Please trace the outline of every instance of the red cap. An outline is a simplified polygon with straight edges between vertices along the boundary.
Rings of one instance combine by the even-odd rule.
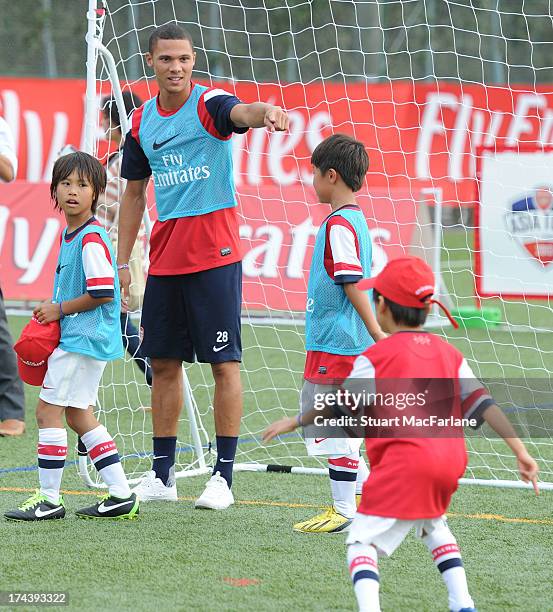
[[[386,298],[401,306],[424,309],[429,303],[435,303],[440,306],[454,327],[458,329],[458,324],[453,318],[445,306],[436,300],[432,299],[435,283],[433,271],[427,263],[418,257],[406,256],[389,261],[380,273],[374,277],[362,280],[357,283],[357,288],[361,290],[373,288]]]
[[[13,347],[18,356],[18,366],[21,379],[28,384],[41,387],[47,370],[47,362],[48,358],[59,344],[60,338],[60,326],[58,321],[46,324],[42,324],[33,316],[30,321],[24,328],[18,341]]]

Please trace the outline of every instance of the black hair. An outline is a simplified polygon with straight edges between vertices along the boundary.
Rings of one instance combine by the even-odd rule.
[[[55,204],[53,208],[61,210],[56,193],[58,185],[67,178],[76,170],[80,179],[85,180],[91,184],[93,191],[93,200],[91,208],[92,213],[95,213],[100,194],[105,191],[107,179],[105,168],[97,159],[90,155],[81,151],[78,151],[61,157],[57,159],[54,165],[50,187],[50,195]]]
[[[428,313],[428,308],[418,308],[402,306],[383,296],[382,296],[386,305],[390,309],[394,322],[398,325],[403,325],[415,328],[423,325],[427,319]],[[373,299],[376,304],[378,298],[381,294],[375,289],[373,289]]]
[[[345,134],[335,134],[322,141],[314,150],[311,157],[311,163],[323,173],[333,168],[340,176],[346,185],[354,192],[359,191],[362,185],[369,166],[369,158],[363,143]]]
[[[149,37],[148,49],[150,54],[152,55],[157,41],[161,39],[166,40],[187,40],[194,51],[194,46],[191,34],[188,31],[174,23],[169,23],[156,28]]]
[[[111,96],[106,96],[102,99],[101,104],[102,113],[105,118],[110,120],[112,129],[119,129],[121,132],[121,123],[119,110],[114,97],[112,94]],[[128,118],[134,110],[142,105],[142,99],[131,91],[124,91],[122,94],[126,114]]]

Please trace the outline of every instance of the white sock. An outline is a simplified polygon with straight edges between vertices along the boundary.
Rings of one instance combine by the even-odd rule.
[[[348,566],[359,608],[359,612],[380,612],[379,593],[379,575],[377,561],[377,552],[374,546],[357,542],[348,546],[347,553]]]
[[[369,473],[369,469],[365,460],[362,454],[360,452],[359,459],[358,470],[357,474],[356,483],[356,495],[360,495],[362,492],[362,488],[365,481],[368,477]]]
[[[334,506],[337,512],[350,519],[353,518],[357,510],[355,496],[357,475],[359,459],[359,452],[347,456],[337,457],[332,457],[328,459],[329,472],[331,488]]]
[[[59,503],[61,484],[65,461],[67,454],[67,431],[63,428],[44,428],[39,430],[39,439],[37,451],[38,455],[38,465],[40,488],[40,493],[48,499],[51,503],[55,504]]]
[[[466,576],[458,546],[455,538],[444,520],[443,525],[421,538],[432,554],[434,562],[440,572],[448,590],[448,597],[449,609],[456,612],[464,608],[474,608],[474,603],[469,593]]]
[[[104,482],[108,486],[109,494],[112,496],[123,499],[128,498],[131,494],[127,479],[121,464],[116,445],[106,429],[103,425],[99,425],[94,429],[81,436],[81,440],[85,445],[89,455]]]

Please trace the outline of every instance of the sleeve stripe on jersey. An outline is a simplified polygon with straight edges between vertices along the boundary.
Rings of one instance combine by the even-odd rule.
[[[114,298],[115,294],[113,287],[112,289],[100,289],[88,290],[87,288],[87,293],[92,297],[97,299],[100,298]]]
[[[340,275],[335,276],[334,280],[334,284],[336,285],[355,284],[362,280],[362,275],[357,275],[346,274]]]
[[[87,289],[100,288],[114,288],[114,277],[104,277],[102,278],[88,278],[86,281]]]
[[[362,267],[358,265],[351,263],[334,263],[334,275],[340,274],[360,272],[358,273],[362,276],[363,271]]]
[[[131,135],[134,137],[138,144],[140,144],[139,132],[141,121],[142,116],[144,108],[144,105],[142,105],[133,112],[131,122]]]
[[[206,94],[211,93],[209,90],[202,94],[198,102],[197,109],[200,121],[205,130],[211,135],[220,140],[230,140],[232,133],[225,137],[216,128],[214,120],[212,116],[207,109],[206,104]],[[211,91],[217,91],[216,89]]]
[[[478,408],[483,402],[489,403],[491,400],[493,403],[493,398],[489,394],[486,389],[482,387],[476,390],[467,397],[462,403],[461,407],[465,418],[469,418]]]
[[[217,96],[231,96],[232,94],[223,90],[224,89],[212,89],[214,90],[209,90],[204,93],[204,101],[206,102],[213,98]]]

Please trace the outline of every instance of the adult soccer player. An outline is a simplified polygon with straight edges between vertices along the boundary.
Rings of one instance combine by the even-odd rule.
[[[462,429],[430,430],[434,437],[425,437],[400,425],[379,425],[378,436],[367,437],[365,441],[371,472],[364,484],[361,504],[348,534],[348,564],[360,612],[376,612],[380,611],[378,555],[392,555],[412,528],[428,548],[448,590],[449,608],[452,612],[476,612],[469,591],[459,548],[445,518],[450,501],[467,466],[467,453]],[[344,384],[346,390],[365,392],[367,383],[376,397],[381,390],[420,380],[425,389],[434,380],[439,386],[432,399],[447,398],[446,408],[453,417],[473,418],[477,425],[485,421],[504,439],[515,455],[522,480],[532,482],[537,493],[537,465],[505,416],[476,378],[464,357],[457,349],[438,336],[424,332],[422,328],[431,306],[435,280],[431,268],[418,257],[405,257],[390,261],[380,274],[357,284],[358,289],[373,289],[377,320],[389,337],[375,344],[356,359],[353,369]],[[314,409],[296,418],[283,419],[269,426],[263,434],[264,440],[314,422],[316,415],[352,415],[347,407],[336,408],[329,405],[321,412]],[[405,406],[391,405],[388,411],[378,402],[365,416],[376,414],[403,415]],[[433,406],[445,404],[430,401],[414,413],[430,417]],[[444,381],[453,381],[460,392],[444,396]]]
[[[306,346],[307,352],[301,396],[302,412],[312,408],[315,395],[334,391],[348,375],[356,358],[375,341],[386,337],[375,319],[368,293],[357,291],[356,284],[365,276],[369,276],[371,271],[372,246],[368,227],[362,211],[355,201],[355,194],[361,187],[368,169],[369,159],[364,144],[345,134],[334,134],[316,146],[311,158],[314,171],[313,183],[319,202],[331,206],[331,211],[318,230],[310,268],[307,295],[306,324]],[[306,533],[335,533],[347,529],[356,513],[356,492],[361,493],[361,487],[369,472],[359,450],[363,439],[306,437],[307,452],[314,456],[327,456],[333,505],[324,512],[294,525],[294,530]]]
[[[153,178],[158,216],[150,240],[150,264],[142,311],[143,354],[151,358],[153,374],[152,405],[154,458],[152,468],[134,490],[142,500],[177,500],[174,472],[178,419],[183,401],[182,361],[210,363],[215,384],[214,401],[217,458],[212,477],[195,505],[200,508],[225,509],[235,501],[231,490],[233,467],[242,412],[242,392],[240,376],[241,344],[240,316],[241,306],[241,257],[233,176],[231,135],[264,126],[271,132],[288,129],[288,115],[279,107],[260,102],[245,104],[224,90],[205,87],[191,81],[196,56],[190,35],[177,25],[169,24],[156,29],[150,37],[146,62],[154,70],[160,93],[134,112],[131,129],[125,140],[121,175],[128,181],[120,206],[118,260],[122,292],[127,295],[130,279],[128,263],[146,203],[145,193],[149,178]]]

